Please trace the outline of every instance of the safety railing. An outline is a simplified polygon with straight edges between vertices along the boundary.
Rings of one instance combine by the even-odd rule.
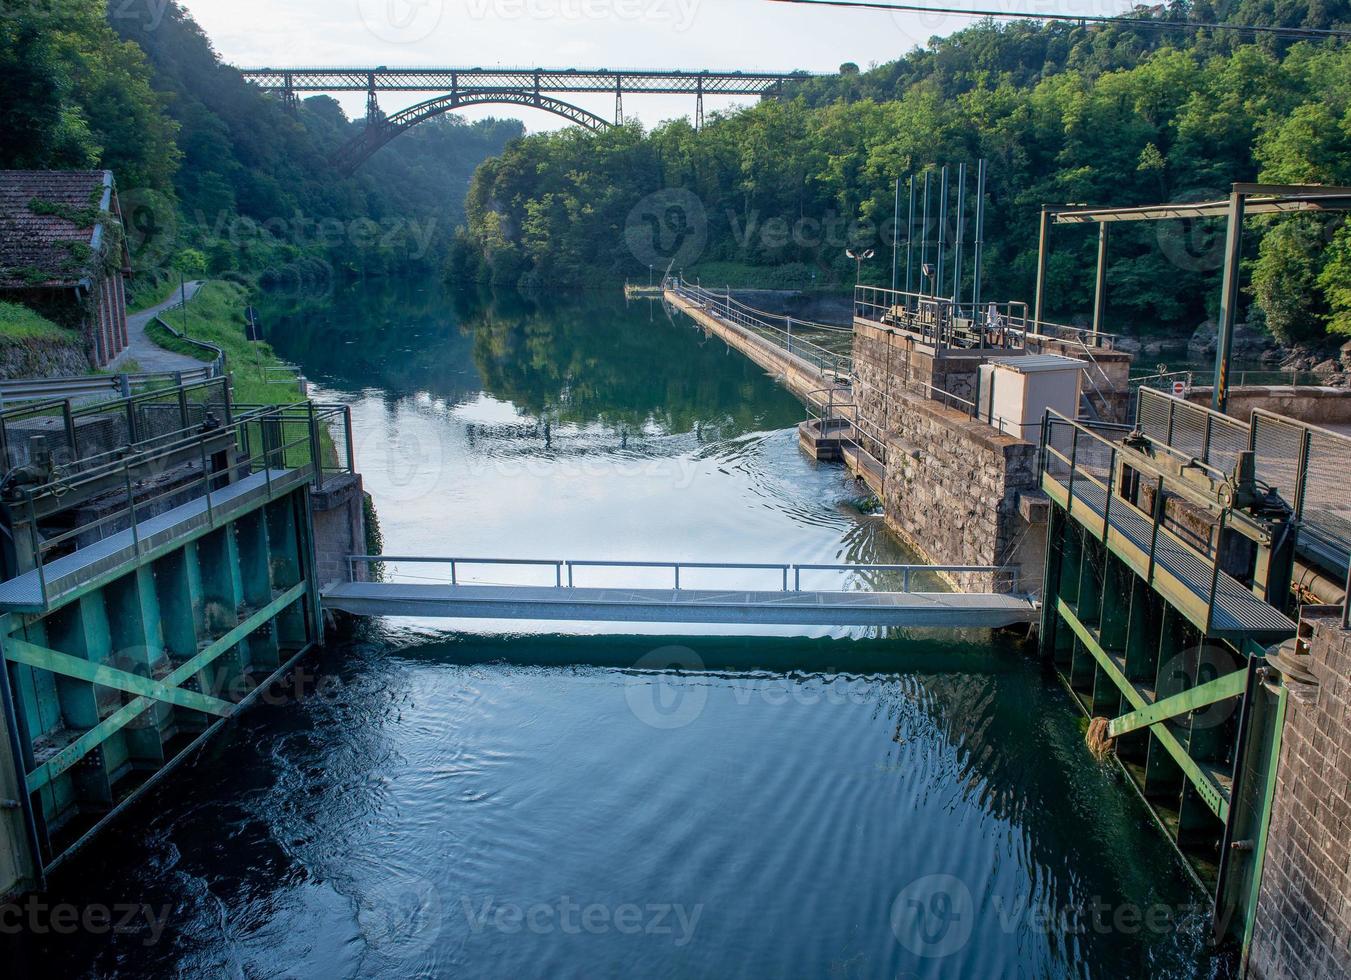
[[[1241,421],[1147,386],[1139,389],[1137,396],[1136,423],[1141,432],[1152,440],[1182,452],[1203,463],[1212,465],[1227,473],[1232,471],[1240,453],[1250,448],[1250,427]]]
[[[853,338],[850,329],[757,310],[734,299],[729,292],[717,293],[682,279],[670,279],[666,287],[715,317],[746,329],[789,354],[807,362],[823,373],[842,378],[852,374],[852,354],[830,349],[802,337],[802,331],[837,334],[842,338]]]
[[[832,387],[808,391],[806,399],[808,415],[820,428],[822,435],[826,435],[828,427],[838,429],[843,443],[853,445],[855,449],[871,456],[884,466],[887,458],[887,435],[881,428],[864,416],[857,404],[852,401],[839,400],[839,396],[852,392],[851,388]]]
[[[1340,570],[1343,562],[1351,559],[1351,509],[1348,505],[1347,474],[1351,472],[1351,437],[1261,409],[1253,409],[1247,422],[1144,386],[1139,391],[1136,414],[1137,427],[1152,440],[1229,476],[1243,451],[1252,451],[1258,488],[1276,490],[1292,508],[1294,519],[1299,522],[1301,548],[1322,559],[1329,571]]]
[[[1017,592],[1019,570],[1012,566],[832,563],[790,563],[528,559],[484,557],[348,555],[349,579],[356,581],[356,564],[380,564],[389,575],[398,563],[449,566],[449,574],[431,580],[449,585],[488,584],[509,587],[539,587],[538,583],[506,582],[465,582],[460,571],[463,566],[552,570],[552,587],[560,589],[578,588],[578,570],[601,569],[636,571],[664,570],[672,572],[671,589],[678,591],[689,590],[688,575],[682,580],[682,573],[694,571],[772,572],[776,588],[766,590],[787,593],[803,591],[802,573],[827,572],[860,576],[888,576],[888,584],[899,584],[900,588],[870,589],[865,591],[910,593],[916,577],[927,575],[990,575],[994,581],[1006,584],[1010,592]],[[836,588],[811,591],[861,591]],[[618,587],[611,584],[596,587]]]
[[[202,498],[207,525],[216,526],[216,501],[227,487],[248,475],[262,476],[261,484],[270,499],[274,483],[286,473],[298,471],[316,488],[321,488],[326,474],[354,469],[349,407],[305,403],[285,406],[243,406],[229,424],[209,420],[180,438],[69,474],[42,485],[12,488],[5,496],[18,521],[27,522],[28,544],[44,607],[52,597],[47,570],[51,562],[118,532],[129,532],[132,555],[140,555],[147,546],[143,539],[143,521],[170,509]],[[122,491],[126,502],[104,509],[101,516],[45,537],[39,529],[39,503],[48,498],[80,500]],[[339,430],[346,452],[338,453],[332,432]]]
[[[231,421],[230,381],[223,377],[153,388],[121,398],[78,404],[68,398],[32,402],[0,412],[0,465],[6,471],[35,462],[72,471],[98,464],[106,454],[150,448],[155,442],[202,423],[210,416],[223,423]]]
[[[223,376],[224,372],[211,364],[204,364],[201,368],[175,372],[145,372],[45,378],[0,380],[0,405],[8,407],[25,402],[70,399],[112,399],[128,397],[137,390],[179,385]]]
[[[1134,533],[1132,540],[1145,554],[1146,568],[1143,577],[1147,585],[1155,585],[1161,541],[1174,548],[1183,548],[1196,562],[1173,562],[1172,573],[1185,579],[1186,588],[1206,602],[1205,632],[1210,633],[1216,608],[1216,595],[1221,584],[1220,552],[1228,517],[1227,508],[1218,509],[1215,522],[1204,536],[1181,524],[1164,504],[1170,494],[1180,492],[1185,496],[1190,488],[1165,475],[1136,474],[1136,485],[1128,489],[1117,486],[1119,447],[1114,438],[1120,436],[1120,427],[1113,426],[1103,433],[1049,410],[1044,418],[1039,457],[1040,475],[1064,486],[1067,515],[1087,507],[1102,524],[1105,536],[1110,528],[1148,527],[1147,542]]]
[[[1038,323],[1029,317],[1027,304],[1020,301],[990,302],[975,306],[945,297],[859,284],[855,287],[854,308],[856,316],[915,333],[925,342],[942,348],[1014,350],[1036,347],[1042,339],[1052,339],[1080,346],[1092,352],[1111,350],[1115,344],[1115,335],[1043,320]]]
[[[223,348],[213,343],[189,337],[170,324],[162,315],[156,315],[153,320],[178,340],[195,348],[207,355],[210,359],[206,367],[202,369],[209,377],[217,377],[226,375],[227,365],[227,355]],[[181,308],[181,303],[174,308]]]

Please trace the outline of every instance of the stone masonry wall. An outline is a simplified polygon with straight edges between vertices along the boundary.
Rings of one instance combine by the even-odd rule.
[[[1021,590],[1039,589],[1044,556],[1044,526],[1029,524],[1019,511],[1019,495],[1038,493],[1036,445],[1004,434],[985,424],[914,391],[910,382],[917,378],[951,391],[947,383],[969,374],[973,399],[977,357],[943,358],[937,367],[931,350],[903,335],[856,319],[853,349],[856,405],[871,430],[885,430],[888,440],[883,512],[890,527],[928,560],[936,564],[1019,565]],[[955,577],[958,588],[982,591],[1005,585],[988,575]]]
[[[1318,685],[1292,684],[1287,709],[1249,962],[1249,976],[1261,980],[1340,978],[1351,976],[1351,680],[1351,631],[1341,630],[1339,615],[1305,618],[1314,629],[1310,643],[1311,669],[1319,681]]]
[[[906,394],[892,402],[893,438],[889,444],[884,509],[888,524],[936,564],[1018,565],[1022,590],[1039,588],[1043,558],[1044,528],[1038,533],[1019,514],[1018,497],[1037,490],[1037,446],[1008,436],[961,413]],[[966,590],[987,590],[1003,586],[988,575],[958,576],[955,584]]]
[[[365,554],[367,549],[363,503],[363,485],[359,474],[345,474],[325,479],[323,490],[311,491],[311,508],[318,581],[321,587],[330,583],[349,580],[347,556]],[[369,566],[363,563],[356,566],[354,581],[368,581]]]

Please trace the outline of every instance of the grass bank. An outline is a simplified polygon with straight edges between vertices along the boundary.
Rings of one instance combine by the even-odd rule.
[[[285,364],[265,342],[251,342],[246,339],[244,312],[248,304],[248,293],[244,287],[231,282],[213,281],[205,284],[187,305],[186,326],[188,338],[215,344],[225,351],[228,369],[234,380],[234,399],[241,403],[291,403],[304,400],[293,375],[285,370]],[[153,321],[146,332],[157,346],[204,361],[213,360],[212,355],[172,334]],[[163,317],[177,330],[183,330],[184,315],[181,309],[167,312]]]
[[[72,338],[78,339],[74,332],[58,325],[23,305],[5,302],[0,302],[0,337],[9,342],[36,341],[47,341],[58,342]]]
[[[89,367],[82,337],[78,331],[64,327],[19,304],[0,302],[0,378],[21,378],[74,376],[88,373]]]

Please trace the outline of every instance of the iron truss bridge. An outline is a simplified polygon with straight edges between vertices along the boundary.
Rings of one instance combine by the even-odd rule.
[[[819,77],[805,71],[781,72],[656,71],[619,69],[380,67],[269,68],[243,69],[243,77],[266,91],[277,93],[287,105],[296,106],[301,92],[365,92],[367,96],[367,127],[335,155],[335,164],[350,173],[397,135],[425,120],[463,107],[486,104],[508,104],[535,107],[596,131],[612,125],[609,120],[554,96],[561,94],[613,94],[615,101],[614,125],[622,124],[624,94],[689,94],[696,98],[695,123],[702,127],[704,95],[780,97],[789,83]],[[436,92],[438,96],[391,115],[385,115],[378,105],[379,92]]]

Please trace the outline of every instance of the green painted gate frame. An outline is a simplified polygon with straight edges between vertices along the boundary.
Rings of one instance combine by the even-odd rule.
[[[1111,720],[1108,729],[1108,737],[1115,738],[1229,698],[1243,694],[1247,685],[1246,673],[1242,670],[1237,670],[1209,682],[1193,687]]]
[[[1228,820],[1229,803],[1163,721],[1146,722],[1151,732],[1174,760],[1196,790],[1198,795],[1223,823]],[[1057,597],[1055,609],[1077,637],[1091,653],[1100,666],[1136,709],[1122,719],[1143,715],[1146,710],[1166,703],[1169,699],[1154,705],[1147,702],[1119,669],[1113,659],[1101,646],[1094,631],[1081,622],[1069,604]],[[1242,671],[1237,671],[1240,678],[1247,675]]]
[[[23,626],[37,617],[16,613],[0,616],[0,703],[14,751],[12,760],[18,784],[27,848],[32,857],[27,887],[45,888],[48,875],[68,860],[218,731],[221,726],[254,703],[263,691],[322,641],[322,610],[316,582],[317,560],[308,480],[294,487],[270,486],[266,497],[234,517],[241,517],[288,495],[294,500],[300,580],[278,594],[227,633],[209,643],[165,677],[157,679],[60,652],[22,638]],[[207,714],[211,720],[207,727],[59,853],[52,853],[33,805],[33,796],[156,704],[178,705]],[[8,665],[10,661],[135,696],[35,769],[27,773],[18,708]],[[305,643],[236,704],[184,686],[261,627],[294,609],[304,610]],[[198,527],[161,547],[138,554],[137,568],[218,528],[220,521],[211,526]],[[63,605],[126,574],[126,568],[104,572],[64,599]]]
[[[93,663],[12,637],[0,637],[4,659],[10,660],[136,694],[137,698],[122,707],[25,777],[29,794],[47,785],[151,707],[153,701],[164,701],[221,717],[229,717],[239,708],[236,704],[186,689],[181,686],[263,624],[304,596],[308,590],[308,583],[303,581],[289,589],[173,671],[161,682],[102,664]]]

